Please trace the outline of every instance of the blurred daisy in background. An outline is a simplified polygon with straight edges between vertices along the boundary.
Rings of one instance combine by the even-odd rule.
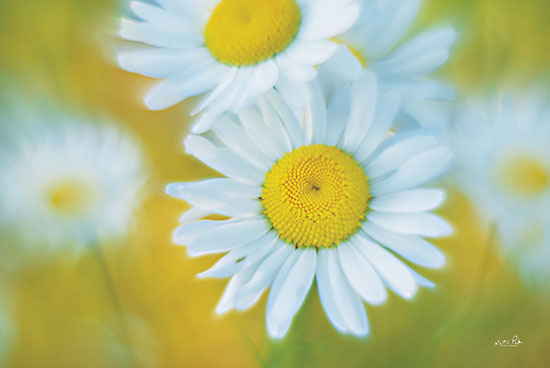
[[[131,137],[124,134],[115,125],[99,124],[88,119],[63,115],[50,108],[30,108],[26,106],[5,113],[1,119],[11,128],[6,134],[7,139],[0,152],[0,201],[3,210],[0,219],[4,225],[17,229],[26,242],[32,244],[47,245],[51,248],[69,246],[78,249],[100,239],[125,235],[133,210],[141,201],[141,189],[146,179],[140,150]]]
[[[473,202],[496,227],[496,232],[504,253],[517,264],[523,279],[527,285],[547,293],[550,285],[550,110],[550,98],[542,93],[532,93],[522,97],[509,93],[494,97],[490,102],[481,99],[467,103],[461,108],[451,136],[457,156],[456,174],[461,186],[471,198]]]
[[[149,5],[135,0],[130,3],[132,10],[143,22],[123,18],[120,31],[121,36],[127,40],[140,42],[154,47],[121,51],[118,56],[120,66],[129,71],[155,78],[165,79],[146,95],[145,104],[152,110],[164,109],[192,96],[206,94],[191,114],[195,114],[209,105],[209,114],[204,114],[194,129],[196,133],[207,130],[218,113],[229,110],[236,112],[253,102],[253,98],[275,86],[288,101],[308,101],[306,83],[316,77],[316,66],[326,61],[338,47],[331,39],[350,28],[360,12],[354,0],[325,1],[299,0],[159,0],[157,5]]]
[[[357,79],[360,75],[362,70],[366,68],[376,73],[382,92],[400,92],[403,96],[401,113],[398,119],[402,125],[438,125],[444,122],[444,117],[437,113],[445,105],[433,104],[427,105],[433,100],[447,100],[453,98],[453,91],[444,84],[427,76],[432,72],[444,64],[450,56],[450,49],[456,38],[455,32],[447,27],[426,31],[401,45],[401,41],[416,17],[420,4],[420,0],[392,0],[384,1],[360,0],[361,12],[358,19],[350,30],[336,38],[342,44],[332,57],[321,67],[332,72],[322,74],[327,84],[327,77],[333,78]]]
[[[199,277],[232,277],[216,309],[218,314],[234,309],[244,310],[255,304],[266,289],[271,287],[267,303],[266,322],[269,335],[277,339],[285,336],[295,315],[316,278],[322,304],[329,319],[339,332],[365,337],[369,330],[366,314],[361,300],[377,305],[387,300],[386,286],[405,299],[413,298],[419,286],[434,286],[404,263],[399,257],[428,268],[439,268],[445,263],[444,255],[423,237],[449,236],[452,228],[444,220],[428,211],[441,205],[445,194],[439,189],[418,187],[445,171],[451,159],[450,150],[440,144],[432,131],[416,130],[386,138],[397,111],[399,99],[392,95],[378,95],[376,77],[367,72],[349,88],[343,88],[326,103],[319,85],[312,84],[312,103],[300,122],[273,90],[259,97],[257,104],[234,116],[226,113],[206,135],[189,135],[185,141],[186,151],[227,177],[189,183],[169,184],[167,193],[190,203],[193,207],[180,218],[183,223],[174,233],[174,242],[186,245],[190,256],[229,252]],[[232,217],[223,221],[200,220],[211,213]]]

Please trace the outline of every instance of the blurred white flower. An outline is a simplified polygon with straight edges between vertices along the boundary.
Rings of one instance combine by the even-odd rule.
[[[448,105],[439,101],[451,99],[454,94],[451,88],[440,82],[429,77],[429,73],[434,71],[446,62],[450,55],[450,49],[456,38],[456,32],[447,26],[423,32],[412,39],[401,44],[405,35],[416,17],[420,4],[420,0],[360,0],[361,10],[360,16],[351,29],[337,37],[342,44],[335,53],[320,69],[331,71],[322,75],[323,83],[331,83],[330,79],[356,79],[366,67],[377,75],[381,92],[398,92],[402,97],[401,110],[397,120],[399,124],[407,126],[424,125],[439,125],[445,122]]]
[[[479,99],[466,104],[462,107],[451,136],[457,156],[456,172],[461,186],[487,218],[495,224],[499,240],[506,255],[516,263],[523,278],[529,286],[538,286],[538,290],[549,290],[550,282],[550,100],[546,95],[534,92],[522,97],[509,93],[495,97],[489,102]]]
[[[422,237],[446,236],[452,232],[449,224],[429,211],[442,203],[445,194],[437,188],[418,188],[443,172],[449,164],[451,151],[442,145],[430,130],[416,130],[388,137],[388,131],[395,117],[398,101],[391,96],[378,95],[375,75],[367,72],[350,87],[341,89],[326,104],[320,88],[314,84],[312,104],[298,120],[273,90],[258,98],[258,104],[234,117],[227,115],[221,118],[207,135],[189,135],[185,141],[186,151],[228,177],[192,183],[178,183],[167,186],[167,194],[188,201],[193,207],[182,216],[182,224],[174,233],[175,243],[186,245],[190,256],[229,252],[210,269],[202,273],[200,277],[232,277],[216,309],[217,313],[224,313],[234,308],[244,310],[255,304],[267,288],[271,287],[267,303],[266,322],[269,335],[279,339],[285,336],[295,315],[316,279],[322,304],[330,321],[340,332],[360,336],[368,335],[369,328],[362,300],[372,304],[382,304],[387,298],[386,286],[405,299],[414,297],[419,286],[434,286],[404,263],[399,256],[423,267],[440,268],[445,262],[444,254]],[[210,213],[232,217],[225,221],[199,220]]]
[[[138,147],[131,138],[123,134],[115,125],[99,124],[83,119],[64,116],[47,109],[38,111],[29,111],[32,107],[27,106],[27,110],[19,109],[20,114],[16,113],[1,117],[11,129],[4,138],[6,142],[0,151],[0,202],[2,206],[1,223],[17,230],[28,244],[48,245],[52,247],[73,246],[78,248],[100,238],[121,236],[125,234],[134,209],[141,201],[140,191],[145,179],[141,153]]]

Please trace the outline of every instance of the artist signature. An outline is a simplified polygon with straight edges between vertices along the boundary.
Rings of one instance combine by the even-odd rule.
[[[521,344],[523,344],[523,342],[519,339],[517,335],[514,335],[512,339],[510,340],[499,340],[495,341],[494,345],[496,346],[503,347],[511,347],[516,348]]]

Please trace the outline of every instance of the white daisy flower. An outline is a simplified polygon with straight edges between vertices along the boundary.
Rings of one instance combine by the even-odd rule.
[[[457,155],[456,173],[463,187],[486,217],[495,224],[498,237],[505,254],[518,264],[520,272],[528,286],[538,287],[538,290],[547,290],[550,285],[550,119],[549,97],[534,93],[519,99],[511,93],[496,97],[488,104],[483,99],[469,103],[463,108],[455,125],[454,144]]]
[[[98,238],[123,235],[126,230],[134,208],[140,201],[140,190],[144,182],[144,175],[141,152],[131,138],[126,136],[113,125],[97,125],[91,122],[42,111],[22,116],[2,116],[11,125],[19,125],[18,130],[9,134],[10,142],[4,145],[0,151],[0,164],[2,175],[0,179],[0,201],[3,209],[0,222],[17,229],[27,243],[55,246],[82,246]]]
[[[157,0],[158,6],[132,1],[130,5],[134,12],[143,22],[123,18],[120,33],[123,38],[147,44],[154,47],[119,53],[118,59],[120,66],[129,71],[164,80],[149,92],[144,101],[149,109],[156,110],[167,108],[191,96],[206,94],[194,109],[192,115],[210,105],[210,117],[228,110],[236,112],[252,102],[255,97],[274,86],[291,99],[301,91],[305,94],[305,83],[316,77],[315,66],[325,62],[337,48],[337,44],[330,39],[347,30],[357,18],[360,9],[354,0],[323,1],[309,0]],[[208,126],[197,129],[204,131]]]
[[[442,83],[428,78],[428,74],[444,64],[449,57],[451,46],[455,40],[455,32],[449,28],[443,28],[427,31],[400,45],[403,38],[416,16],[420,5],[420,0],[390,0],[384,1],[360,0],[361,12],[358,19],[350,30],[337,37],[342,44],[332,57],[321,68],[332,71],[332,75],[338,78],[355,79],[360,75],[362,70],[366,68],[376,73],[382,92],[398,92],[403,95],[402,112],[398,119],[401,124],[414,126],[421,122],[425,125],[436,125],[442,123],[441,114],[434,114],[434,110],[445,109],[444,105],[440,106],[433,101],[453,98],[453,91]]]
[[[191,183],[169,184],[167,193],[190,203],[193,207],[180,218],[183,223],[174,233],[174,242],[186,245],[190,256],[227,252],[213,267],[198,276],[203,277],[232,278],[215,311],[222,314],[233,308],[242,310],[251,307],[270,286],[266,317],[268,333],[274,338],[284,338],[295,315],[305,298],[315,276],[322,304],[329,319],[339,332],[362,336],[368,335],[367,317],[361,300],[375,305],[386,301],[385,285],[407,300],[415,295],[418,285],[433,286],[402,262],[397,255],[424,267],[437,268],[444,264],[444,255],[422,236],[434,237],[450,235],[451,228],[443,219],[428,212],[443,201],[444,194],[440,189],[418,187],[441,173],[449,163],[450,151],[441,145],[430,131],[418,130],[385,138],[396,113],[398,102],[395,98],[377,94],[377,84],[372,72],[366,74],[350,88],[343,88],[325,104],[320,88],[313,88],[313,103],[300,122],[273,90],[259,97],[257,105],[238,114],[238,119],[225,114],[207,135],[190,135],[185,140],[186,151],[227,177]],[[225,221],[199,220],[210,213],[232,217]]]

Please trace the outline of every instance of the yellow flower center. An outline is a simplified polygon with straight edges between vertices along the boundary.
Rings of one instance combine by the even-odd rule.
[[[92,201],[94,193],[90,185],[82,180],[72,179],[66,179],[59,182],[50,187],[47,193],[47,202],[52,209],[59,214],[70,215],[82,214],[88,210]]]
[[[287,154],[273,166],[266,175],[261,198],[265,214],[279,234],[280,238],[299,247],[329,247],[337,245],[358,230],[366,216],[370,194],[367,175],[353,158],[335,146],[319,145],[302,146]]]
[[[550,185],[550,173],[540,161],[532,157],[526,156],[515,156],[506,158],[499,163],[497,171],[497,177],[498,181],[504,190],[513,195],[524,197],[532,197],[540,194]]]
[[[300,9],[294,0],[222,0],[216,7],[207,23],[205,31],[205,42],[208,49],[216,59],[225,64],[239,66],[253,65],[264,61],[285,50],[295,37],[299,28],[301,17]]]

